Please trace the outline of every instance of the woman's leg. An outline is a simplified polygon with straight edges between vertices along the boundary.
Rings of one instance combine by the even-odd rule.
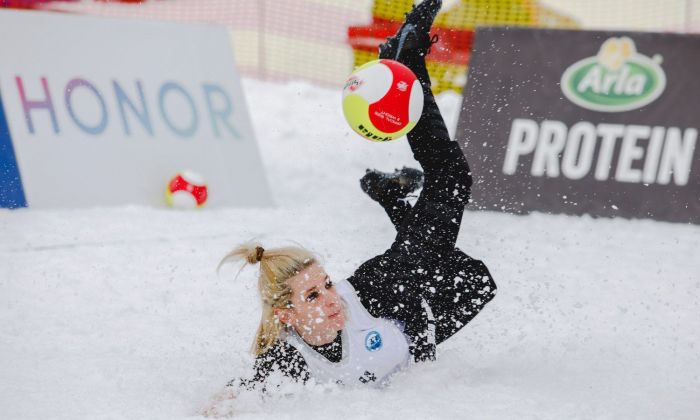
[[[423,28],[424,32],[418,32],[409,47],[395,52],[386,46],[380,49],[380,58],[389,58],[390,53],[414,72],[420,81],[424,95],[424,108],[418,124],[408,135],[408,141],[415,158],[421,165],[424,171],[423,191],[412,209],[406,214],[397,230],[397,236],[390,250],[396,259],[412,266],[414,274],[410,285],[396,285],[399,291],[402,286],[429,305],[427,311],[435,323],[435,344],[444,341],[468,323],[494,295],[496,287],[486,266],[480,261],[473,259],[455,248],[464,209],[468,203],[472,181],[469,165],[458,143],[451,141],[445,124],[434,98],[425,61],[431,42],[427,28]],[[439,8],[440,0],[426,0],[418,7]]]
[[[377,201],[382,207],[387,214],[392,223],[397,230],[399,229],[405,217],[410,211],[412,209],[411,205],[407,202],[405,198],[389,198],[379,201],[378,199]]]
[[[397,229],[397,235],[390,249],[360,266],[348,280],[354,285],[363,304],[374,315],[402,321],[406,327],[405,333],[412,337],[412,352],[417,360],[429,360],[434,358],[435,343],[445,340],[468,322],[493,295],[495,287],[485,266],[455,249],[455,245],[464,208],[468,201],[472,180],[468,164],[458,144],[450,140],[447,130],[432,93],[424,58],[431,44],[428,31],[441,2],[437,0],[425,0],[407,16],[406,22],[398,34],[380,47],[380,58],[397,59],[409,67],[420,80],[424,94],[424,109],[418,124],[408,135],[409,144],[416,159],[425,171],[423,190],[415,205],[403,217]],[[408,37],[401,36],[408,23],[419,29]],[[400,40],[406,41],[400,49]]]
[[[404,167],[392,173],[386,173],[375,170],[367,170],[367,172],[360,180],[360,184],[363,191],[373,200],[380,204],[387,214],[397,231],[401,225],[404,218],[412,208],[407,199],[412,192],[422,187],[423,183],[423,172],[414,168]]]
[[[396,59],[411,69],[419,79],[424,93],[424,108],[418,124],[408,135],[408,141],[415,158],[422,166],[424,173],[424,183],[423,190],[415,205],[402,220],[392,249],[413,257],[434,253],[436,257],[450,252],[454,249],[464,208],[468,201],[472,180],[468,164],[458,143],[451,141],[443,119],[431,90],[431,85],[425,61],[431,42],[428,31],[432,20],[429,16],[418,15],[417,29],[406,38],[403,45],[398,45],[400,39],[391,39],[380,48],[380,58]],[[439,11],[441,1],[426,0],[415,9],[426,14]],[[426,25],[422,29],[420,23]]]

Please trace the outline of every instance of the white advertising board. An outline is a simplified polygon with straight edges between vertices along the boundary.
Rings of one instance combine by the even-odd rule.
[[[209,194],[208,206],[262,206],[271,204],[270,194],[247,109],[227,31],[221,27],[132,20],[121,20],[75,15],[19,11],[0,11],[0,121],[0,157],[0,207],[76,207],[131,204],[163,205],[167,181],[180,171],[191,170],[202,175],[208,184]],[[8,128],[2,133],[3,122]]]

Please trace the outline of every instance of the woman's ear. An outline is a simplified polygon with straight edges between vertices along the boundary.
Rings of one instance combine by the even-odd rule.
[[[291,315],[289,311],[291,311],[289,309],[285,309],[275,308],[274,311],[274,316],[278,318],[281,323],[285,324],[289,324],[291,321]]]

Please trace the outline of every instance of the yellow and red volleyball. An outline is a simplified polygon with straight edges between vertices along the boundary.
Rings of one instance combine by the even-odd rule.
[[[413,72],[406,66],[394,60],[380,59],[365,64],[355,70],[348,78],[344,86],[342,102],[344,115],[352,129],[366,139],[379,142],[394,140],[406,134],[415,127],[421,115],[423,107],[423,94],[420,83]]]
[[[188,209],[201,208],[206,203],[208,196],[208,188],[202,176],[192,171],[184,171],[175,175],[168,183],[165,194],[167,204],[171,207],[182,209]]]

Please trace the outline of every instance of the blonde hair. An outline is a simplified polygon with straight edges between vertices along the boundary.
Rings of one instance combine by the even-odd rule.
[[[223,264],[244,259],[245,262],[241,270],[248,264],[260,263],[260,271],[258,279],[258,285],[262,306],[262,314],[260,322],[252,347],[252,352],[256,355],[263,354],[275,343],[284,327],[274,313],[275,309],[290,308],[292,291],[286,281],[319,260],[312,252],[300,246],[292,246],[269,249],[265,249],[257,242],[247,242],[238,246],[226,255],[219,264],[217,271]]]

